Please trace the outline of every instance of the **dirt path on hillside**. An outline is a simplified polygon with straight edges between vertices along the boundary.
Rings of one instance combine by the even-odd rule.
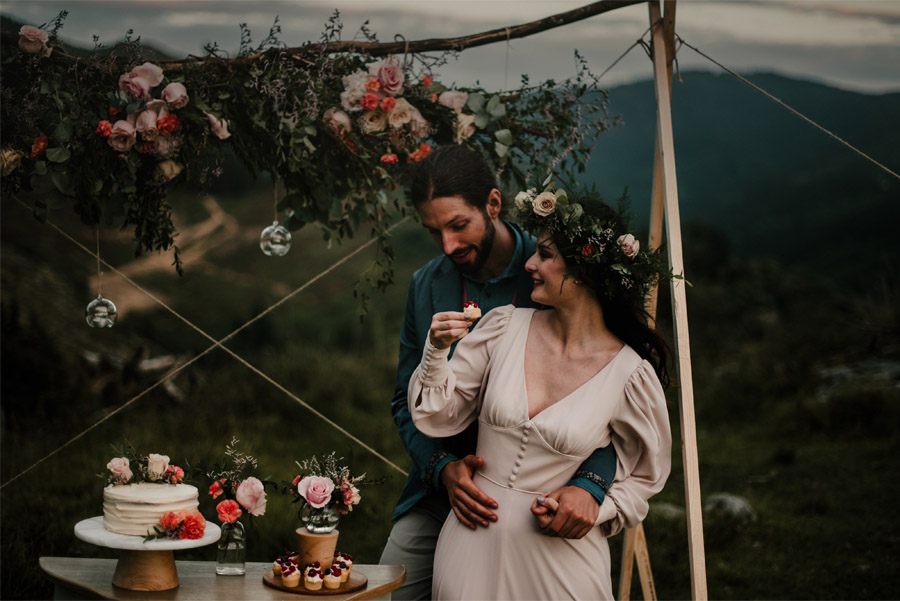
[[[206,196],[201,201],[209,216],[203,221],[179,230],[177,241],[185,268],[209,273],[238,285],[269,287],[273,293],[283,296],[291,290],[285,284],[262,281],[254,276],[233,271],[207,261],[207,255],[212,251],[236,244],[245,244],[256,239],[259,234],[250,228],[241,228],[237,220],[223,209],[212,196]],[[105,270],[103,280],[103,296],[114,301],[121,316],[129,312],[133,312],[162,309],[158,303],[116,274]],[[164,272],[176,277],[172,263],[172,254],[158,252],[139,257],[117,268],[124,274],[140,283],[140,278],[156,272]],[[168,305],[169,300],[164,294],[143,286]],[[93,275],[89,280],[90,290],[97,290],[97,276]]]

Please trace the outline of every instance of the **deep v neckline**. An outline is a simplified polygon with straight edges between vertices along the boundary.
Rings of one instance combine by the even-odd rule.
[[[534,415],[530,417],[530,404],[527,385],[527,376],[525,367],[527,351],[527,343],[533,319],[538,310],[533,310],[526,323],[524,337],[525,339],[522,345],[522,355],[520,359],[520,363],[522,375],[522,383],[523,395],[525,402],[524,412],[526,421],[533,421],[549,410],[566,401],[593,381],[606,371],[616,360],[623,352],[627,345],[623,344],[613,357],[608,360],[601,368],[586,380],[566,395],[547,406]]]

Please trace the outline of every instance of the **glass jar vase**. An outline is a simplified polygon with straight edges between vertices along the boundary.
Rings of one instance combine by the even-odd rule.
[[[305,525],[307,531],[317,534],[325,534],[334,531],[338,524],[339,520],[339,514],[337,510],[331,507],[319,508],[314,508],[307,504],[304,507],[301,513],[301,520]]]
[[[246,543],[245,528],[239,520],[232,523],[224,523],[221,527],[221,535],[217,547],[217,553],[216,574],[226,576],[236,576],[245,574]]]

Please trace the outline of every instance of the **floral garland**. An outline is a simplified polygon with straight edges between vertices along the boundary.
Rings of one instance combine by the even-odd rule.
[[[254,47],[245,28],[238,57],[228,58],[213,44],[202,59],[160,63],[147,60],[145,50],[132,35],[110,52],[95,40],[94,50],[79,58],[66,53],[56,38],[66,15],[62,12],[51,24],[20,29],[18,47],[3,47],[3,76],[0,86],[0,154],[2,161],[2,193],[32,200],[37,217],[47,216],[49,196],[71,205],[86,224],[118,222],[133,229],[137,252],[174,248],[176,268],[181,269],[167,191],[180,181],[202,190],[222,174],[230,157],[236,157],[254,176],[264,171],[283,182],[287,192],[279,204],[285,226],[293,231],[307,224],[320,225],[327,240],[351,238],[363,225],[372,225],[381,253],[367,280],[381,288],[392,282],[392,252],[385,239],[388,225],[411,209],[398,191],[408,180],[409,166],[426,158],[436,144],[464,143],[483,152],[508,188],[523,187],[532,173],[584,168],[593,143],[611,124],[606,112],[606,99],[584,61],[576,54],[579,69],[573,78],[532,85],[524,76],[519,90],[491,94],[478,87],[450,89],[438,81],[433,70],[448,59],[415,54],[374,60],[361,53],[327,53],[326,43],[340,39],[342,28],[337,12],[326,24],[321,43],[285,51],[277,21],[261,44]],[[372,42],[376,38],[363,27],[362,33]]]
[[[536,235],[546,232],[550,234],[567,260],[568,275],[590,282],[596,290],[609,299],[623,299],[642,310],[645,299],[651,288],[660,278],[681,277],[671,274],[660,249],[649,251],[641,249],[640,243],[633,234],[628,232],[627,197],[620,198],[620,208],[616,210],[591,195],[583,194],[570,198],[569,194],[548,178],[544,183],[544,190],[539,193],[533,188],[518,193],[514,200],[516,217],[523,227]]]

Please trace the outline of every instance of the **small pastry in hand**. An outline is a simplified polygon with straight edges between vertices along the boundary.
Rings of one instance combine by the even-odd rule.
[[[473,301],[464,301],[463,311],[465,319],[470,321],[474,321],[481,318],[482,314],[481,310],[477,302]]]
[[[290,565],[282,567],[281,577],[282,579],[282,583],[285,587],[294,588],[300,585],[300,573],[298,569],[295,565],[291,564]]]
[[[323,580],[322,572],[317,568],[312,565],[308,565],[305,570],[304,585],[307,590],[319,590],[322,588]]]
[[[336,589],[340,587],[341,583],[341,569],[334,567],[332,567],[324,570],[324,582],[325,588],[332,589]]]

